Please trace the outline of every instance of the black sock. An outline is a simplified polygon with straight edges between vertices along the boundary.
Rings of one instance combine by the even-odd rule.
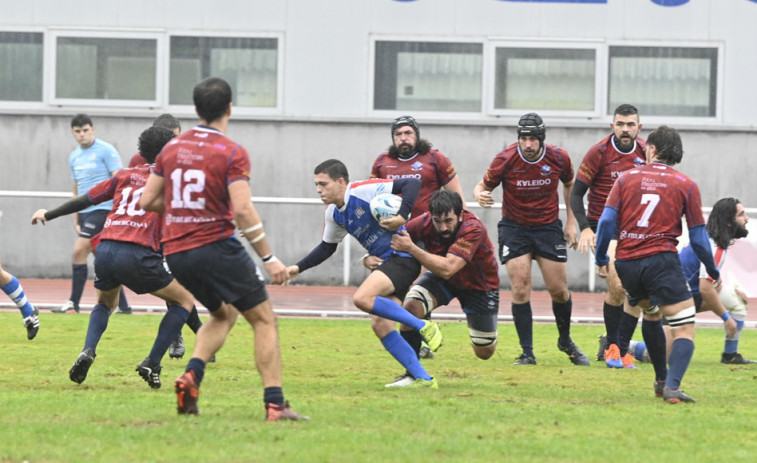
[[[81,299],[88,274],[88,269],[87,264],[75,264],[71,266],[73,271],[72,282],[72,286],[70,298],[74,305],[76,310],[79,311],[79,303]]]
[[[638,321],[636,317],[625,312],[621,312],[618,328],[618,335],[617,344],[619,348],[621,357],[625,356],[628,352],[631,340],[632,340]],[[608,345],[609,347],[609,340]]]
[[[128,310],[129,307],[123,287],[121,287],[118,305],[121,310]]]
[[[568,344],[570,340],[570,330],[572,310],[572,299],[570,296],[567,301],[561,303],[553,301],[552,306],[553,313],[558,330],[561,343],[564,346]]]
[[[168,348],[171,343],[180,331],[186,320],[189,314],[183,307],[175,305],[171,305],[162,319],[159,328],[155,341],[149,355],[151,362],[156,365],[160,363]]]
[[[618,344],[619,340],[619,330],[620,322],[623,312],[623,305],[612,305],[604,301],[603,308],[603,316],[606,329],[606,334],[608,346],[611,344]]]
[[[285,403],[283,392],[281,387],[266,387],[264,390],[264,403],[267,404],[272,403],[276,405],[283,406]]]
[[[400,330],[400,334],[405,341],[412,347],[414,351],[418,357],[422,345],[423,339],[419,332],[415,330],[406,331]]]
[[[202,325],[202,322],[199,317],[196,307],[193,304],[192,310],[186,322],[187,326],[189,326],[191,330],[195,333],[199,330]]]
[[[657,381],[666,380],[667,374],[667,364],[666,341],[661,320],[651,321],[644,319],[642,322],[642,333],[651,361],[653,364]]]
[[[521,348],[526,355],[534,357],[533,348],[533,339],[532,326],[533,322],[532,313],[530,302],[520,304],[512,303],[511,306],[513,319],[519,339]]]
[[[189,361],[185,370],[187,372],[191,370],[195,373],[195,377],[198,388],[204,377],[205,366],[206,366],[205,362],[198,358],[193,357]]]

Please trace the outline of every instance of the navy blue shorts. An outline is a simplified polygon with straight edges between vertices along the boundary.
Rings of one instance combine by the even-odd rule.
[[[186,288],[210,311],[218,310],[223,302],[231,304],[241,312],[248,310],[267,300],[268,296],[262,276],[249,255],[237,238],[229,238],[189,250],[166,256],[166,261],[177,280]]]
[[[403,301],[409,289],[412,284],[418,276],[421,270],[421,266],[419,262],[411,257],[406,257],[394,254],[386,260],[382,262],[376,270],[385,274],[392,281],[394,288],[394,295]]]
[[[615,268],[628,298],[628,302],[633,306],[637,305],[641,300],[649,299],[651,305],[671,305],[692,298],[678,255],[674,252],[663,252],[648,257],[630,260],[615,260]]]
[[[79,237],[90,239],[102,231],[106,218],[110,211],[108,210],[96,210],[86,213],[78,213],[78,224],[80,228]]]
[[[468,327],[481,332],[497,332],[497,320],[499,305],[499,290],[488,291],[457,288],[451,285],[447,281],[427,270],[421,277],[414,286],[421,286],[429,291],[437,301],[437,307],[448,305],[455,297],[460,302],[462,309],[466,316]]]
[[[500,260],[503,265],[510,260],[530,253],[534,257],[539,256],[556,262],[567,262],[567,245],[562,228],[562,224],[559,219],[547,225],[539,226],[530,226],[522,225],[510,220],[502,219],[498,224],[498,233],[500,256]]]
[[[134,243],[108,240],[104,240],[98,246],[94,263],[95,275],[94,288],[103,291],[109,291],[121,285],[125,286],[138,294],[152,293],[168,286],[174,278],[165,266],[163,256],[150,248]]]

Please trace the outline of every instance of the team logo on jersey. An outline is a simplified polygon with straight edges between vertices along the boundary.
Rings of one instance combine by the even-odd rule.
[[[411,165],[411,169],[414,171],[420,171],[423,169],[423,165],[421,162],[417,161],[416,161]]]
[[[551,167],[547,165],[544,165],[540,167],[541,173],[542,176],[546,176],[550,175],[551,171]]]
[[[364,209],[361,208],[363,207],[360,207],[355,210],[355,214],[358,219],[365,213]]]
[[[104,224],[104,228],[108,228],[111,224],[111,219],[106,219],[105,223]]]
[[[645,160],[641,159],[640,157],[636,157],[634,160],[634,164],[638,167],[639,166],[641,166],[645,164]]]

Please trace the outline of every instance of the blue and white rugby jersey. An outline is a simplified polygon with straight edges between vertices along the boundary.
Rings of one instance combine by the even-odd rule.
[[[707,273],[705,266],[699,260],[690,244],[688,244],[679,252],[679,256],[684,273],[689,285],[692,295],[696,295],[700,294],[699,283],[699,279],[710,279]],[[714,260],[717,267],[720,271],[724,265],[727,252],[725,249],[718,247],[714,241],[708,236]]]
[[[393,180],[374,179],[364,181],[350,183],[346,191],[342,208],[338,208],[333,204],[328,205],[325,212],[325,222],[322,240],[327,243],[340,243],[349,232],[370,254],[385,260],[394,253],[411,258],[409,254],[392,250],[390,246],[392,235],[405,229],[404,225],[394,232],[381,227],[370,212],[370,200],[380,194],[391,193],[393,188]]]

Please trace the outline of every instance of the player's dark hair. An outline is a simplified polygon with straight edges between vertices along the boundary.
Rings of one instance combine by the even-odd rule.
[[[71,128],[78,127],[82,127],[86,125],[94,126],[93,125],[91,118],[86,114],[81,113],[74,116],[71,120]]]
[[[647,138],[647,145],[655,146],[657,151],[657,160],[672,166],[681,162],[683,154],[682,142],[680,135],[675,129],[663,125],[654,130]]]
[[[197,112],[200,118],[207,123],[211,123],[223,117],[232,101],[232,91],[230,86],[224,79],[213,77],[209,77],[200,82],[194,87],[193,96],[193,101]]]
[[[170,130],[166,128],[153,126],[143,131],[140,135],[138,141],[138,149],[143,158],[150,164],[154,163],[157,156],[163,148],[171,139],[175,137],[174,133]]]
[[[638,109],[634,106],[630,104],[621,104],[616,108],[614,112],[614,116],[620,115],[621,116],[625,116],[638,115],[639,114]]]
[[[738,204],[741,202],[735,198],[729,197],[718,200],[713,207],[706,224],[706,229],[711,239],[721,248],[726,249],[732,244],[736,236],[738,225],[735,219]]]
[[[462,199],[456,191],[442,189],[435,192],[430,199],[429,208],[430,215],[441,215],[450,212],[452,212],[459,217],[463,209],[463,204]]]
[[[420,154],[424,154],[430,151],[433,145],[428,141],[424,139],[419,139],[416,141],[415,152]],[[400,158],[400,151],[394,144],[388,148],[387,154],[391,157],[396,158]]]
[[[164,113],[156,117],[153,122],[152,127],[161,127],[172,131],[178,129],[180,132],[181,128],[180,122],[173,115],[168,113]]]
[[[342,177],[349,184],[349,176],[347,168],[341,161],[334,159],[329,159],[319,164],[314,170],[314,174],[316,175],[324,173],[328,175],[331,179],[335,181]]]

